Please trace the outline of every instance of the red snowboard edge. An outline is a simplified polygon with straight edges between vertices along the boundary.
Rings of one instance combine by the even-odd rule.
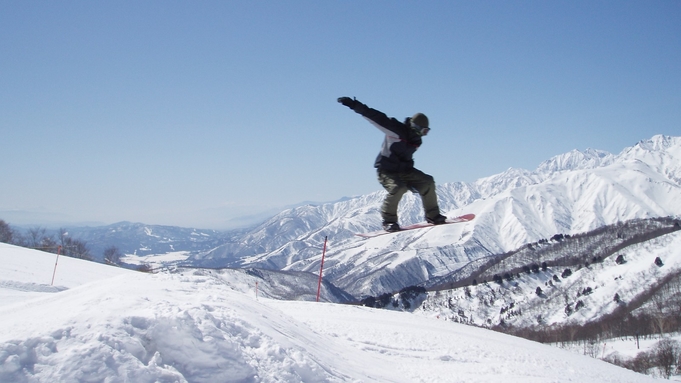
[[[401,231],[393,232],[389,232],[384,230],[380,230],[372,232],[366,233],[359,233],[354,235],[364,238],[372,238],[378,236],[397,233],[410,230],[429,227],[438,226],[442,225],[436,225],[424,222],[401,227]],[[448,218],[445,224],[441,224],[443,225],[455,223],[467,222],[472,220],[475,218],[475,214],[467,214],[452,218]]]

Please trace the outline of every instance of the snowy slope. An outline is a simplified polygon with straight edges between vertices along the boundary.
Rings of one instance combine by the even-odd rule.
[[[510,280],[504,280],[501,284],[492,282],[461,288],[428,293],[428,297],[416,312],[429,316],[438,316],[444,319],[486,326],[494,326],[502,322],[520,328],[540,324],[549,326],[555,324],[584,324],[601,318],[645,293],[658,282],[669,276],[681,274],[681,231],[677,231],[623,249],[600,262],[570,268],[572,273],[568,276],[562,275],[566,267],[550,267],[530,273],[521,272]],[[618,255],[627,261],[620,264],[616,262]],[[655,265],[655,260],[659,257],[663,262],[662,266]],[[616,294],[620,297],[619,303],[614,300]],[[536,293],[538,287],[542,290],[541,294]]]
[[[0,300],[0,382],[345,382],[488,382],[502,380],[508,382],[561,382],[574,381],[609,382],[645,382],[653,379],[590,358],[536,343],[480,329],[405,313],[326,303],[278,301],[256,296],[244,272],[232,277],[225,273],[216,278],[201,272],[146,274],[122,270],[74,259],[65,259],[57,270],[70,278],[61,280],[60,291],[14,290],[14,285],[42,286],[54,263],[54,255],[2,244],[0,248],[0,291],[13,290],[14,298]]]
[[[69,289],[87,283],[119,275],[134,272],[123,269],[102,264],[88,263],[87,273],[82,272],[83,262],[77,259],[36,251],[32,251],[0,242],[0,262],[2,269],[0,276],[0,298],[5,304],[17,301],[23,301],[32,296],[43,296],[47,293],[53,293]]]
[[[294,271],[282,271],[250,268],[244,269],[202,269],[180,268],[172,270],[173,273],[190,273],[227,282],[239,291],[251,293],[260,297],[284,300],[294,300],[309,301],[316,300],[319,284],[319,276],[311,273]],[[321,286],[319,300],[323,302],[343,303],[352,302],[354,298],[327,281],[323,280]]]
[[[375,230],[380,226],[379,207],[384,194],[380,192],[321,206],[306,206],[285,211],[237,240],[188,259],[191,264],[205,266],[247,266],[316,272],[319,268],[322,243],[327,235],[329,239],[325,276],[337,286],[359,297],[392,291],[452,272],[472,260],[485,256],[507,252],[525,244],[560,233],[571,234],[585,232],[604,225],[635,218],[681,215],[681,137],[656,136],[624,150],[618,155],[592,149],[565,153],[544,162],[534,171],[514,169],[470,183],[450,183],[437,186],[442,211],[451,216],[474,212],[478,217],[469,223],[401,233],[366,240],[354,237],[354,233]],[[405,224],[423,220],[420,199],[409,193],[400,205],[400,221]]]

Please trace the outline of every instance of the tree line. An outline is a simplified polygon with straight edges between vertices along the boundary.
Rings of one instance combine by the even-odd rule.
[[[430,285],[428,291],[433,291],[454,289],[494,280],[495,275],[502,276],[506,274],[515,275],[523,272],[527,266],[533,267],[537,265],[552,267],[570,267],[599,262],[608,257],[616,254],[625,248],[681,229],[681,222],[677,219],[670,217],[659,217],[646,219],[636,219],[600,227],[590,232],[571,235],[565,234],[557,234],[548,239],[542,239],[536,242],[527,244],[515,250],[502,254],[498,254],[474,261],[469,265],[465,266],[445,280],[440,277],[437,285]]]
[[[95,262],[95,258],[91,252],[86,242],[81,240],[70,237],[65,229],[59,229],[56,235],[50,235],[45,228],[37,227],[29,228],[24,233],[13,228],[4,220],[0,219],[0,243],[6,243],[14,245],[66,256]],[[107,264],[118,266],[123,266],[121,259],[123,255],[119,249],[114,245],[106,248],[103,253],[103,262]],[[140,271],[151,271],[150,265],[142,265],[136,268]]]

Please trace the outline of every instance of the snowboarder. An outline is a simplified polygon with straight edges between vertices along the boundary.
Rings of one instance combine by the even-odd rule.
[[[389,232],[399,231],[397,211],[400,200],[407,191],[411,190],[420,194],[424,207],[426,219],[429,223],[438,225],[446,223],[446,217],[440,214],[437,198],[435,184],[433,177],[419,170],[414,167],[413,153],[422,145],[422,138],[430,131],[428,118],[423,113],[417,113],[401,122],[377,110],[373,109],[353,98],[341,97],[336,101],[347,107],[366,118],[379,129],[386,134],[381,151],[377,157],[374,166],[377,170],[379,181],[388,193],[381,207],[381,213],[383,224],[383,229]]]

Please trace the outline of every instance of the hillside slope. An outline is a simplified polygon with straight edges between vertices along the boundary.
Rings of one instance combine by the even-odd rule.
[[[481,264],[472,267],[477,271],[465,275],[466,286],[429,292],[427,297],[416,311],[429,316],[436,315],[449,320],[485,326],[505,325],[520,328],[559,325],[581,325],[602,319],[617,311],[622,321],[628,313],[652,303],[651,296],[662,284],[681,275],[681,228],[678,221],[671,220],[662,222],[646,220],[652,225],[659,225],[659,233],[633,241],[606,241],[607,234],[630,236],[620,225],[614,225],[606,232],[600,232],[579,238],[570,238],[531,245],[487,265]],[[641,334],[659,332],[659,329],[640,329]]]
[[[191,382],[486,382],[502,379],[507,382],[549,381],[646,382],[653,379],[591,358],[491,331],[405,313],[328,303],[279,301],[255,296],[252,287],[257,278],[242,272],[216,274],[212,271],[193,270],[176,273],[145,274],[69,258],[63,265],[71,268],[70,281],[59,291],[13,291],[24,296],[9,303],[0,296],[0,382],[78,382],[91,381],[152,383]],[[12,270],[49,270],[54,264],[54,255],[0,244],[0,292],[14,288],[3,282],[11,275],[16,285],[44,285],[42,276]]]

